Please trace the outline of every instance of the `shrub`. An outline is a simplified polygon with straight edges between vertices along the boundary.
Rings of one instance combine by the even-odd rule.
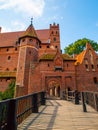
[[[12,80],[8,87],[2,94],[2,100],[4,100],[9,99],[14,97],[15,85],[15,80]]]

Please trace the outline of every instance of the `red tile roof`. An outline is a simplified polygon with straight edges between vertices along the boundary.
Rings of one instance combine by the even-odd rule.
[[[22,37],[25,31],[19,31],[17,32],[12,32],[0,33],[0,47],[14,46],[16,45],[16,41],[18,41],[19,37]],[[39,39],[42,43],[47,43],[49,38],[49,29],[45,29],[41,30],[36,30],[36,33]]]

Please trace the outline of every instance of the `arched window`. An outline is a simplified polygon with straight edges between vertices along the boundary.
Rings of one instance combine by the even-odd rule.
[[[56,41],[56,37],[55,36],[53,40],[54,40],[55,43]]]
[[[11,56],[8,56],[8,60],[12,59],[11,58]]]
[[[95,76],[93,79],[95,84],[97,84],[97,78]]]
[[[7,48],[6,51],[9,51],[9,48]]]
[[[87,71],[89,71],[88,60],[89,59],[85,59],[85,67]]]
[[[52,34],[54,34],[53,30],[51,33]]]

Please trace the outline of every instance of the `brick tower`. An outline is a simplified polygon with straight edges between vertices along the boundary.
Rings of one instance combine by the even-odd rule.
[[[59,52],[61,50],[60,43],[60,35],[59,28],[59,24],[56,25],[54,22],[52,26],[52,24],[50,24],[50,42],[51,46],[55,47],[53,48],[58,48]]]
[[[32,62],[36,62],[38,59],[38,50],[40,42],[40,41],[37,36],[36,32],[32,24],[32,20],[31,23],[31,24],[24,33],[19,39],[20,48],[19,53],[18,64],[17,68],[18,68],[17,72],[16,81],[16,94],[15,96],[25,95],[28,94],[28,89],[29,79],[30,65]]]

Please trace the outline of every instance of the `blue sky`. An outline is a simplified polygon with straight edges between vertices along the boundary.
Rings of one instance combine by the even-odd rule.
[[[9,31],[15,31],[24,30],[29,26],[31,17],[34,17],[33,24],[36,30],[37,29],[42,29],[49,28],[49,25],[55,22],[55,23],[59,24],[60,28],[60,32],[61,32],[60,36],[61,40],[61,46],[62,50],[71,43],[77,40],[85,37],[95,41],[98,42],[98,0],[0,0],[0,25],[2,28],[2,32]]]

